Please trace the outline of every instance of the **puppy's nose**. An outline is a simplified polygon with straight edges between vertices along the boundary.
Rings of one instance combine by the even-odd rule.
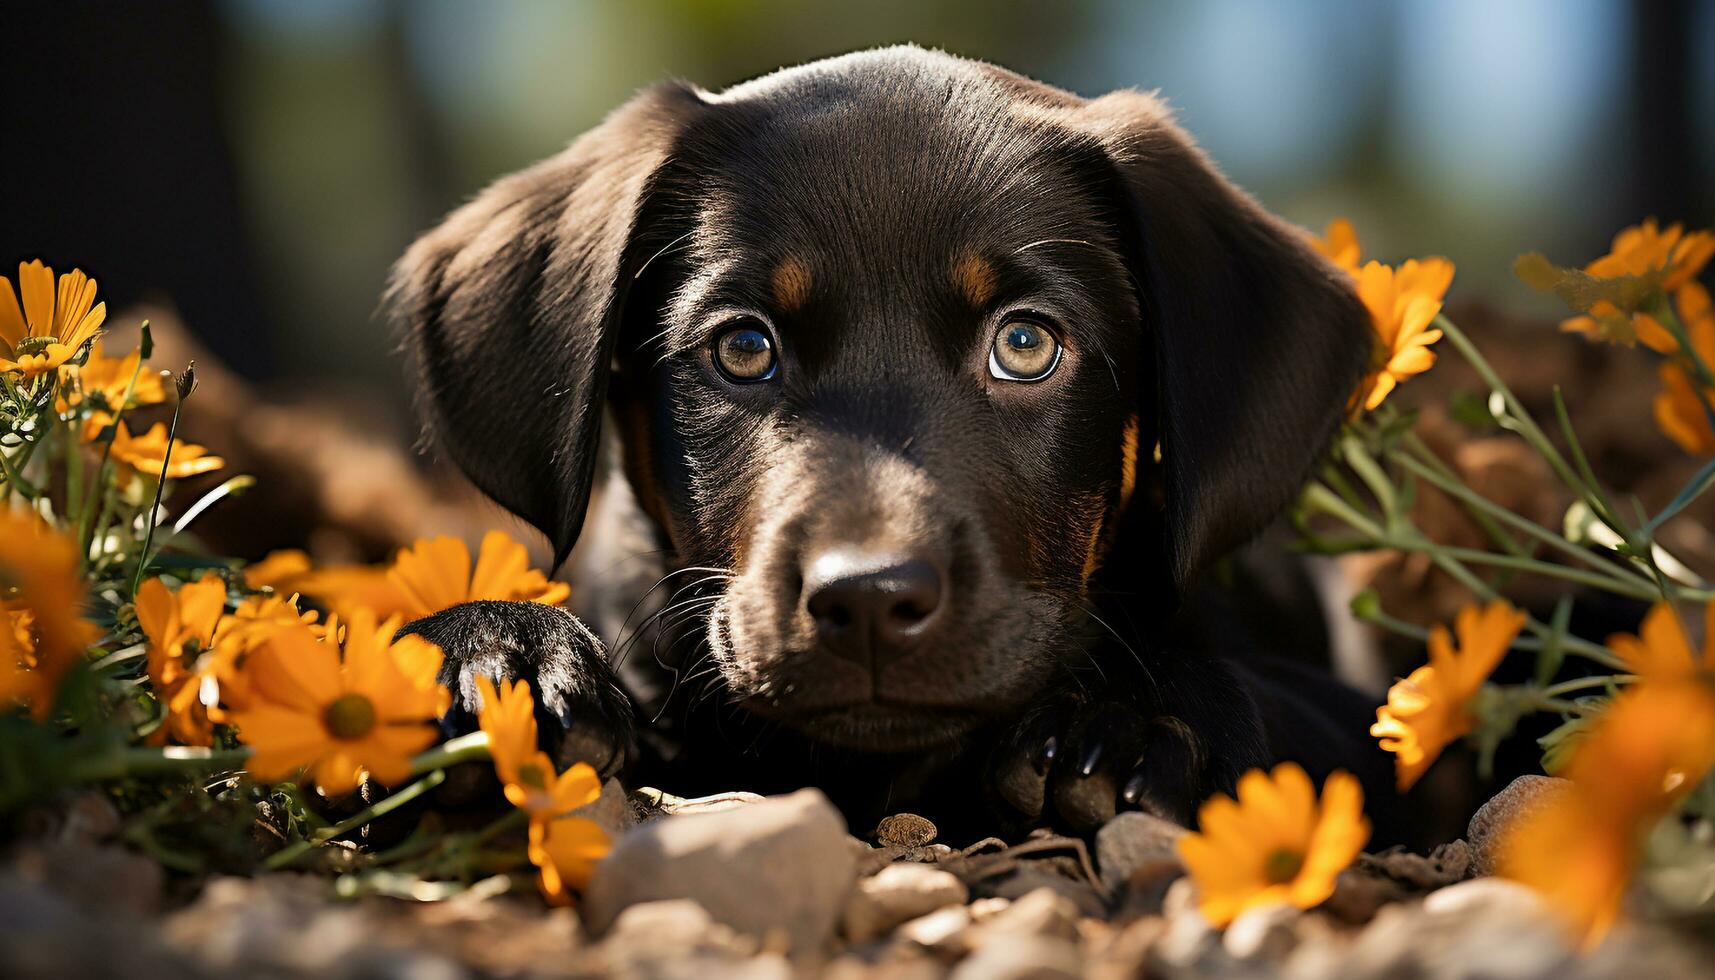
[[[924,556],[867,553],[861,551],[839,550],[822,553],[810,562],[805,575],[806,604],[827,648],[843,657],[865,663],[881,664],[904,654],[932,628],[944,603],[945,575],[940,564]]]

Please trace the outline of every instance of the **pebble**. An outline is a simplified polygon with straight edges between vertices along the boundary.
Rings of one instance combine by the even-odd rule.
[[[572,812],[573,816],[592,820],[612,837],[617,838],[629,830],[637,823],[637,817],[628,801],[626,792],[617,779],[611,777],[603,784],[600,797],[593,802]]]
[[[888,865],[871,877],[859,879],[844,911],[844,933],[852,942],[863,942],[883,934],[902,923],[949,905],[962,905],[968,897],[967,888],[959,878],[947,872],[923,864],[900,863]]]
[[[1566,780],[1548,776],[1526,775],[1517,778],[1478,810],[1469,821],[1466,837],[1470,851],[1470,871],[1473,876],[1493,874],[1496,868],[1498,836],[1502,828],[1510,821],[1550,803],[1571,785]]]
[[[989,918],[981,927],[984,936],[1009,935],[1026,935],[1071,940],[1077,938],[1077,923],[1079,911],[1074,903],[1050,888],[1039,888],[1011,902],[1008,907]]]
[[[1071,980],[1076,980],[1082,975],[1080,950],[1076,944],[1068,940],[1029,935],[1000,935],[987,940],[953,969],[948,980]]]
[[[640,903],[679,898],[696,900],[716,920],[743,934],[763,937],[777,931],[785,934],[790,949],[804,954],[828,944],[856,877],[856,859],[849,848],[843,818],[822,793],[813,789],[717,812],[660,819],[643,824],[619,839],[610,855],[599,864],[584,899],[585,921],[594,934],[603,935],[626,908]]]
[[[896,937],[930,949],[963,949],[959,941],[972,922],[971,914],[965,906],[950,906],[909,921],[900,926],[894,933]]]
[[[1286,956],[1296,946],[1298,939],[1294,928],[1303,914],[1291,905],[1277,904],[1250,909],[1237,916],[1227,927],[1223,936],[1223,945],[1227,953],[1238,960],[1275,960]]]
[[[1111,892],[1117,893],[1140,867],[1166,859],[1178,863],[1177,844],[1187,831],[1179,825],[1148,814],[1133,811],[1119,814],[1103,826],[1096,835],[1096,862],[1103,882]]]
[[[898,813],[882,819],[875,830],[878,846],[909,849],[923,847],[935,841],[938,834],[935,824],[926,818],[912,813]]]

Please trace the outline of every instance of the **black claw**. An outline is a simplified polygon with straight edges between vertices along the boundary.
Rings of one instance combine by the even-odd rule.
[[[1044,772],[1055,759],[1059,751],[1058,737],[1050,735],[1039,748],[1036,757],[1033,761],[1033,766],[1038,773]]]
[[[1092,744],[1083,755],[1078,767],[1079,774],[1085,777],[1091,776],[1095,771],[1101,760],[1103,752],[1103,744],[1099,741]]]
[[[1132,774],[1122,791],[1122,798],[1128,805],[1136,806],[1142,798],[1147,782],[1145,773],[1140,768]]]

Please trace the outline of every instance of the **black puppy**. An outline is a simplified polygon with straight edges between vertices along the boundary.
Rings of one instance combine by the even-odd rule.
[[[1088,101],[987,64],[900,47],[790,68],[719,94],[676,83],[647,90],[555,157],[496,183],[415,244],[399,264],[391,293],[432,439],[486,493],[546,533],[562,562],[580,535],[609,417],[627,479],[669,565],[655,616],[626,643],[649,697],[633,707],[592,634],[560,609],[489,602],[455,608],[411,627],[441,644],[466,711],[477,672],[529,677],[585,756],[677,790],[823,786],[858,826],[880,813],[909,806],[945,821],[1048,820],[1083,830],[1130,806],[1189,822],[1198,803],[1251,768],[1296,758],[1318,778],[1339,767],[1363,776],[1384,834],[1391,773],[1365,734],[1370,706],[1325,676],[1255,658],[1221,659],[1164,641],[1179,598],[1198,571],[1254,535],[1286,505],[1336,427],[1371,351],[1366,314],[1338,273],[1216,171],[1153,96],[1127,91]],[[633,711],[651,725],[633,740]]]

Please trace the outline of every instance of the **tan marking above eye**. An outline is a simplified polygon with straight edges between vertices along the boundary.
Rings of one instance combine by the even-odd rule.
[[[996,273],[992,264],[983,257],[970,253],[964,253],[955,260],[952,271],[952,280],[956,289],[972,306],[980,309],[986,306],[996,293]]]
[[[789,255],[777,265],[772,275],[771,282],[774,300],[779,309],[786,312],[796,311],[805,305],[809,299],[812,283],[811,270],[800,257]]]

